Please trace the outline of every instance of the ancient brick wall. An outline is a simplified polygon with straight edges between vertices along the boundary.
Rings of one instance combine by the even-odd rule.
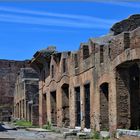
[[[12,111],[13,109],[11,105],[13,105],[13,99],[15,84],[17,75],[19,70],[23,67],[27,67],[28,65],[28,61],[20,61],[4,60],[0,60],[0,112],[1,112],[0,116],[0,120],[6,121],[10,119],[9,117],[12,115]],[[4,113],[7,112],[6,114]]]
[[[17,78],[15,90],[14,99],[14,117],[16,118],[23,119],[29,121],[31,121],[33,125],[37,125],[39,121],[38,119],[39,113],[38,106],[39,102],[38,91],[39,90],[38,85],[38,74],[31,68],[21,68],[19,74]]]
[[[44,114],[47,115],[47,119],[44,121],[50,121],[53,119],[51,109],[51,107],[54,102],[51,98],[50,92],[56,91],[56,101],[57,121],[57,126],[63,126],[63,115],[66,110],[63,110],[63,105],[67,99],[69,106],[69,111],[70,127],[73,128],[78,124],[77,117],[80,119],[80,125],[83,129],[85,127],[89,128],[90,127],[97,130],[97,131],[101,130],[110,129],[111,132],[116,130],[118,128],[129,128],[130,126],[129,114],[130,110],[130,104],[135,104],[129,96],[130,92],[129,88],[134,89],[128,84],[130,81],[128,74],[129,68],[132,64],[139,64],[140,54],[140,50],[139,46],[140,40],[140,28],[132,28],[129,30],[124,30],[118,33],[106,35],[106,36],[97,39],[91,39],[86,43],[81,43],[79,50],[75,52],[65,52],[57,53],[57,52],[47,55],[47,50],[39,53],[38,57],[36,57],[32,60],[31,65],[39,72],[40,76],[40,100],[39,105],[40,115],[40,126],[42,126],[44,118]],[[65,99],[63,93],[63,87],[66,83],[68,86],[69,98]],[[106,98],[105,92],[101,91],[101,86],[107,84],[108,91],[108,95]],[[75,94],[78,94],[75,88],[79,88],[80,95],[79,95],[80,101],[76,102],[76,98]],[[132,79],[136,79],[136,85],[139,81],[139,77],[136,75],[132,75]],[[132,115],[133,119],[139,116],[139,111],[136,115]],[[41,97],[46,94],[46,101]],[[117,69],[121,65],[123,69]],[[44,111],[44,105],[48,107]],[[136,91],[137,95],[139,92],[139,88]],[[128,65],[123,65],[126,61]],[[76,105],[81,107],[77,109]],[[80,115],[75,111],[79,111]],[[127,69],[123,68],[127,66]],[[131,29],[136,29],[132,31]]]

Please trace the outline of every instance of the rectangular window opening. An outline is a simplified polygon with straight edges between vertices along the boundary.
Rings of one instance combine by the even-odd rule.
[[[66,58],[64,58],[63,61],[63,73],[67,72],[66,71]]]
[[[83,48],[83,59],[87,59],[89,56],[89,49],[88,45],[84,45]]]
[[[103,49],[104,45],[101,45],[100,48],[100,63],[103,63],[104,61],[104,55],[103,57],[104,53],[104,47]]]

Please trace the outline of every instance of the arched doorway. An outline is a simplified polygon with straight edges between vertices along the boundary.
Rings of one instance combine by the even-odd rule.
[[[116,82],[117,86],[117,114],[118,128],[122,128],[135,130],[140,129],[140,67],[139,69],[140,64],[140,60],[134,60],[136,61],[127,62],[122,64],[118,67],[117,68]]]
[[[67,84],[63,84],[62,89],[62,122],[64,127],[65,127],[69,126],[70,122],[69,113],[69,85]]]
[[[57,102],[56,95],[56,91],[52,91],[51,93],[50,91],[50,95],[51,109],[51,122],[53,125],[54,126],[58,125],[57,124]]]
[[[109,100],[108,97],[109,99],[109,84],[108,83],[104,83],[100,85],[100,130],[108,130],[109,128],[109,102],[108,104]]]

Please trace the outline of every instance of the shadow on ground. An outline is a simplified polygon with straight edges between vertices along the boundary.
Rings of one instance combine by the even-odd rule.
[[[18,130],[15,128],[6,128],[5,124],[1,123],[0,124],[0,132],[4,132],[5,130],[5,132],[9,130]],[[0,138],[0,140],[1,140],[1,139]]]

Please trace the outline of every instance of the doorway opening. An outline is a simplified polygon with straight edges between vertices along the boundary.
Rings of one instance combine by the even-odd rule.
[[[50,93],[51,109],[51,122],[55,127],[57,124],[57,110],[56,97],[56,91],[54,91]]]
[[[75,125],[77,126],[81,126],[81,106],[80,99],[81,101],[80,96],[80,87],[76,87],[75,90],[75,116],[76,120],[75,118],[76,122]]]
[[[84,84],[84,93],[85,99],[84,97],[85,101],[85,126],[86,128],[90,128],[90,84],[86,84],[85,86]]]
[[[69,126],[70,122],[69,113],[69,85],[68,84],[64,84],[62,87],[62,111],[63,109],[62,114],[62,122],[64,127],[65,127]]]
[[[118,121],[117,119],[118,124],[118,128],[122,128],[127,129],[136,130],[140,129],[140,67],[139,69],[140,61],[138,60],[134,60],[136,61],[127,62],[120,65],[117,69],[117,81],[116,79],[117,87],[117,115]]]
[[[102,83],[104,84],[100,85],[100,129],[103,130],[108,130],[109,128],[109,107],[108,102],[109,88],[108,83]]]

